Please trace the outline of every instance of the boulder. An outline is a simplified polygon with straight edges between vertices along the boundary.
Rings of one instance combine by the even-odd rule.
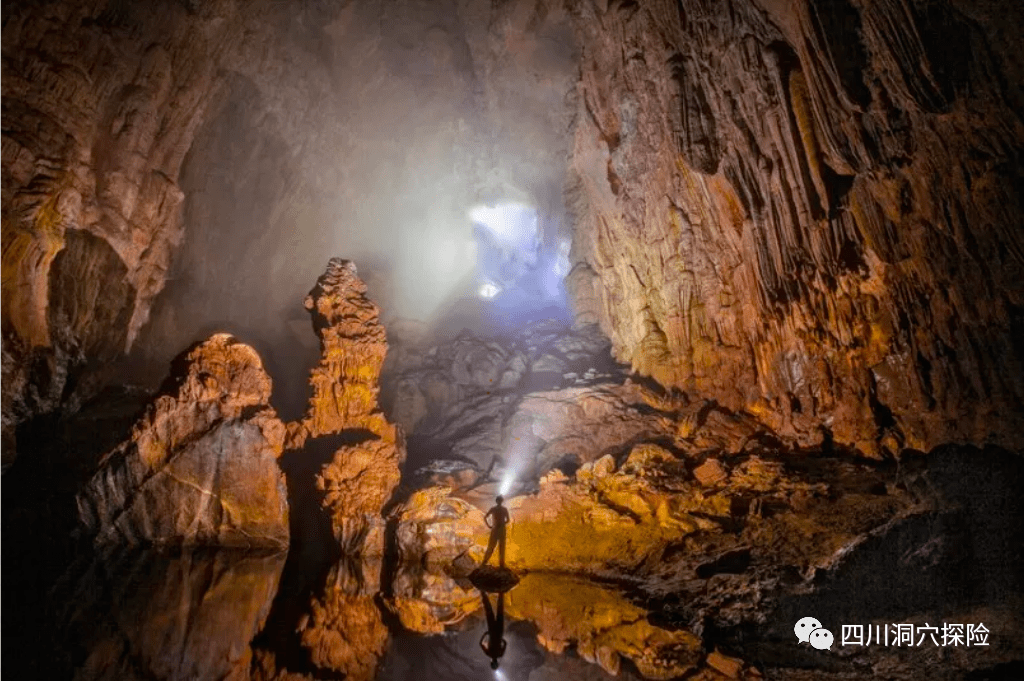
[[[85,529],[97,544],[150,544],[287,547],[289,539],[288,506],[284,477],[277,463],[285,437],[285,427],[269,404],[271,382],[256,351],[227,334],[216,334],[178,358],[166,392],[155,399],[134,426],[130,438],[103,456],[99,469],[77,497],[79,517]]]
[[[509,591],[519,583],[520,579],[516,573],[507,568],[488,565],[482,565],[469,575],[469,579],[479,590],[491,593],[501,593]]]
[[[397,522],[397,542],[401,560],[406,563],[414,563],[428,565],[441,565],[452,561],[465,552],[473,553],[478,560],[484,552],[478,545],[480,536],[486,537],[487,531],[483,511],[465,500],[453,495],[449,487],[431,487],[415,493],[393,512]]]

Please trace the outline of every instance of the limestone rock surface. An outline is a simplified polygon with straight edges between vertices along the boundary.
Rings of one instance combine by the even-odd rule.
[[[1024,356],[1021,345],[1024,213],[1020,201],[1024,124],[1020,118],[1022,70],[1018,50],[1003,37],[1024,27],[1021,8],[990,3],[825,1],[663,2],[575,3],[574,12],[582,53],[571,196],[578,221],[569,283],[583,321],[597,321],[612,339],[615,357],[659,381],[715,400],[729,409],[757,411],[776,431],[821,442],[821,428],[873,457],[911,447],[924,451],[947,441],[995,442],[1016,450],[1023,444]]]
[[[453,496],[449,488],[431,487],[414,493],[393,512],[397,522],[396,537],[400,558],[404,563],[424,565],[428,567],[437,566],[453,561],[461,555],[474,549],[480,528],[485,527],[483,511],[467,501]],[[477,550],[474,556],[478,561],[482,556],[482,551]]]
[[[373,681],[379,661],[388,647],[390,636],[374,597],[375,585],[369,585],[361,579],[359,567],[344,560],[328,570],[325,579],[306,601],[292,604],[297,621],[287,621],[287,632],[279,632],[285,640],[264,640],[264,645],[271,642],[272,648],[261,647],[256,652],[250,678],[265,681],[296,681],[315,678],[331,678],[341,675],[354,681]],[[293,654],[280,656],[282,650]]]
[[[22,420],[59,408],[75,409],[78,400],[91,393],[104,365],[128,349],[146,321],[154,297],[163,288],[171,255],[184,236],[180,208],[184,195],[176,180],[207,104],[218,84],[218,63],[240,38],[238,5],[232,2],[209,4],[196,13],[177,3],[159,3],[159,11],[140,3],[115,7],[101,2],[9,6],[3,25],[3,247],[3,421],[5,448],[13,453],[13,430]]]
[[[522,479],[536,478],[559,463],[580,464],[639,440],[675,437],[677,404],[658,396],[655,391],[629,381],[608,353],[608,341],[596,328],[572,329],[563,323],[545,322],[526,327],[518,336],[497,340],[482,339],[466,333],[451,342],[413,354],[406,352],[385,368],[385,402],[395,420],[410,427],[411,460],[439,481],[447,478],[454,487],[469,486],[488,474],[494,478],[513,465]]]
[[[684,675],[699,665],[701,644],[699,638],[687,631],[669,631],[650,624],[645,610],[631,603],[615,592],[585,581],[557,575],[530,574],[525,576],[515,590],[509,593],[507,611],[511,617],[530,620],[537,628],[537,639],[546,649],[559,653],[572,646],[583,659],[598,664],[612,675],[620,673],[623,658],[634,664],[645,679],[671,679]]]
[[[321,344],[321,360],[309,376],[313,392],[306,415],[299,421],[288,424],[287,449],[300,449],[317,438],[336,436],[345,441],[316,478],[316,485],[323,494],[322,505],[330,515],[335,535],[344,551],[384,555],[384,521],[382,513],[401,477],[400,466],[404,458],[404,445],[400,431],[385,418],[378,405],[380,373],[388,348],[385,330],[379,319],[379,309],[368,297],[365,283],[358,277],[355,263],[334,257],[305,301]]]
[[[149,544],[287,547],[289,539],[288,503],[284,477],[276,461],[284,449],[285,427],[269,404],[271,383],[255,350],[226,334],[217,334],[184,354],[169,380],[168,391],[155,399],[132,429],[131,437],[104,456],[99,469],[78,496],[79,518],[97,544]]]

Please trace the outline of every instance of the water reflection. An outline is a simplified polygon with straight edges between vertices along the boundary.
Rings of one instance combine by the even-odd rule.
[[[346,679],[353,681],[424,679],[549,679],[670,678],[690,670],[700,645],[690,634],[666,631],[649,624],[646,614],[616,591],[565,576],[530,574],[508,592],[478,589],[463,576],[406,565],[389,576],[391,589],[381,592],[379,563],[345,560],[318,570],[319,575],[285,572],[285,555],[193,550],[173,555],[145,551],[73,565],[68,574],[80,576],[57,585],[53,602],[66,604],[58,617],[68,673],[62,679],[246,679],[255,680]]]
[[[480,589],[480,593],[485,611],[487,626],[487,630],[480,640],[480,647],[491,660],[491,668],[497,670],[500,665],[499,659],[504,655],[507,645],[504,636],[504,621],[505,617],[504,608],[505,592],[496,593],[497,603],[496,611],[491,607],[489,593]]]
[[[286,554],[257,554],[232,551],[191,551],[173,555],[142,551],[95,559],[87,565],[72,566],[70,573],[79,576],[57,585],[53,601],[67,605],[60,617],[61,630],[74,652],[68,658],[74,668],[70,676],[79,681],[141,679],[206,679],[247,678],[252,658],[250,643],[264,624],[278,586]]]

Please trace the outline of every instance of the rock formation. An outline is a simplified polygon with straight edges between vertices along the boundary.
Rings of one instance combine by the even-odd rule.
[[[546,322],[530,326],[515,337],[490,341],[465,332],[453,341],[431,348],[397,353],[399,359],[390,359],[383,378],[393,419],[409,426],[412,460],[426,471],[450,473],[457,486],[468,486],[488,474],[497,480],[505,469],[515,468],[519,480],[535,479],[556,465],[575,466],[643,440],[672,439],[676,436],[678,411],[684,404],[631,381],[609,356],[607,340],[594,328],[571,330],[564,324]]]
[[[187,344],[224,327],[254,343],[270,367],[277,360],[265,345],[296,345],[294,300],[318,274],[324,252],[354,252],[379,284],[374,291],[407,315],[435,310],[470,264],[469,258],[447,262],[453,248],[462,249],[465,211],[483,193],[514,189],[521,198],[542,186],[538,201],[560,220],[565,214],[558,189],[568,144],[569,93],[577,74],[571,25],[563,8],[551,6],[538,16],[531,7],[412,2],[404,5],[222,0],[211,3],[152,0],[123,6],[91,1],[9,6],[3,26],[3,411],[4,457],[11,462],[18,425],[56,409],[72,411],[106,379],[109,361],[132,349],[137,362],[124,380],[160,379],[165,363]],[[277,380],[301,404],[302,376],[293,383]],[[282,363],[294,368],[290,352],[281,349]],[[407,265],[397,269],[384,262],[395,257]]]
[[[365,571],[346,559],[331,567],[308,601],[295,603],[289,613],[298,619],[283,622],[284,629],[277,634],[285,640],[262,640],[263,645],[273,644],[273,648],[259,647],[256,651],[251,678],[260,681],[296,681],[309,678],[332,678],[340,674],[354,681],[373,681],[380,658],[384,655],[390,640],[390,634],[382,619],[382,613],[375,600],[376,583],[369,585],[362,579]]]
[[[3,339],[3,419],[5,456],[13,456],[13,428],[23,420],[59,407],[75,408],[75,399],[90,392],[96,369],[129,348],[147,318],[153,297],[162,290],[173,250],[182,240],[178,174],[215,86],[218,59],[238,38],[236,7],[229,2],[206,6],[196,13],[179,4],[165,3],[159,12],[138,5],[110,6],[102,1],[8,8],[3,28]]]
[[[276,460],[282,453],[286,428],[269,405],[271,383],[255,350],[226,334],[217,334],[184,354],[169,381],[168,391],[156,398],[133,428],[131,438],[105,455],[99,469],[77,498],[80,519],[97,544],[147,544],[287,547],[289,539],[288,504],[284,478]]]
[[[538,493],[514,498],[506,502],[513,520],[508,533],[507,564],[514,569],[545,570],[614,578],[677,574],[702,575],[704,580],[717,573],[716,560],[754,564],[777,575],[791,569],[799,573],[830,566],[844,547],[857,542],[874,529],[916,507],[914,498],[899,490],[886,491],[885,478],[868,466],[837,458],[813,458],[785,463],[766,453],[736,452],[719,459],[697,456],[680,459],[656,445],[638,445],[618,465],[611,454],[581,467],[571,479],[556,470],[542,479]],[[415,493],[398,516],[399,543],[405,560],[426,561],[440,553],[438,543],[448,548],[451,554],[468,553],[476,557],[489,536],[480,511],[465,499],[477,499],[470,493],[436,488]],[[806,542],[807,535],[820,536],[820,541]]]
[[[379,321],[379,308],[366,297],[366,286],[358,277],[354,263],[334,257],[305,301],[321,343],[322,359],[309,378],[314,391],[304,419],[288,424],[288,449],[299,449],[315,438],[338,436],[346,440],[317,478],[317,486],[324,493],[323,505],[331,516],[336,537],[345,551],[382,555],[384,548],[384,522],[382,513],[400,479],[400,465],[404,457],[404,447],[399,430],[388,422],[378,407],[379,379],[387,350],[386,333]]]
[[[574,3],[582,69],[574,151],[575,267],[569,279],[583,320],[598,321],[612,339],[616,356],[661,382],[766,416],[775,430],[815,443],[827,427],[837,440],[875,456],[909,447],[925,450],[954,439],[1021,447],[1024,361],[1019,338],[1022,318],[1020,160],[1024,145],[1020,52],[1002,37],[1024,26],[1021,11],[991,4],[811,0],[794,4],[767,0],[716,3],[684,2]]]

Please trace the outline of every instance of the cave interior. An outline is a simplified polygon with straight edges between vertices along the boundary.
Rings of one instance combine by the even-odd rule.
[[[1024,678],[1024,49],[1024,4],[981,0],[5,0],[2,15],[2,415],[3,664],[16,679],[380,679],[999,680]]]

